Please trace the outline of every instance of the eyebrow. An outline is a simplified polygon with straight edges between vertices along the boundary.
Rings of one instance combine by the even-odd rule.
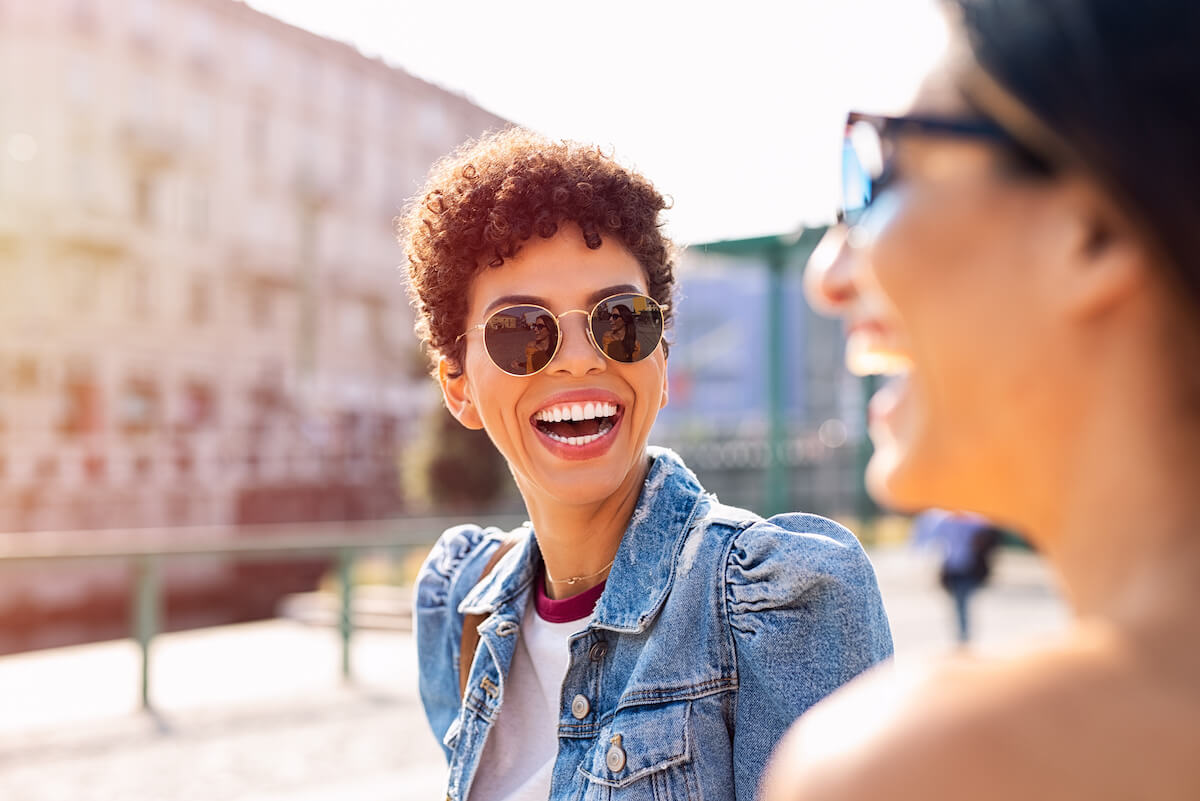
[[[486,308],[483,313],[485,317],[496,309],[508,306],[527,304],[549,308],[546,299],[531,295],[513,295],[501,296],[492,301]],[[593,306],[600,301],[615,294],[626,293],[644,294],[645,290],[630,284],[622,284],[602,288],[588,295],[588,306]]]

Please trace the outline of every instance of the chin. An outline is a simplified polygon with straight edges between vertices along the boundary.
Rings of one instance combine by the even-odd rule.
[[[540,484],[541,493],[553,499],[564,506],[585,505],[600,503],[615,495],[619,490],[621,483],[620,479],[590,478],[579,477],[579,480],[567,480],[560,476],[556,476]]]
[[[865,480],[867,491],[879,505],[898,512],[912,512],[934,507],[946,507],[947,499],[937,492],[935,475],[928,469],[922,469],[904,450],[894,444],[877,446],[867,466]]]

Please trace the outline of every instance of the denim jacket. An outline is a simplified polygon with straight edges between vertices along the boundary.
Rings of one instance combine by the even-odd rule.
[[[570,639],[570,660],[559,701],[559,744],[550,793],[551,801],[663,801],[667,799],[752,799],[771,750],[791,722],[822,697],[893,652],[890,632],[872,567],[854,536],[838,524],[811,514],[786,514],[764,520],[749,512],[719,504],[672,451],[652,447],[653,463],[589,626]],[[526,605],[541,564],[534,531],[519,528],[521,538],[483,582],[480,573],[505,534],[467,524],[444,532],[417,577],[415,616],[421,699],[435,735],[441,739],[449,761],[448,801],[467,801],[486,738],[504,702],[507,676]],[[460,699],[458,663],[464,614],[486,614],[464,696]]]

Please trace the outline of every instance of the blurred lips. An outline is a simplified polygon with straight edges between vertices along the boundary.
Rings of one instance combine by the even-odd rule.
[[[874,319],[865,319],[848,326],[846,336],[846,367],[855,375],[862,376],[879,374],[892,375],[908,372],[912,365],[911,359],[897,346],[895,333],[883,323]]]

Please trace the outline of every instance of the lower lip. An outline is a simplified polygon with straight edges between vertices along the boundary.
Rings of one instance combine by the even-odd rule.
[[[871,425],[889,422],[895,415],[902,403],[907,393],[909,376],[897,376],[889,379],[871,398],[868,407],[868,420]]]
[[[544,447],[554,455],[564,460],[579,461],[596,458],[606,453],[614,444],[617,431],[623,420],[623,408],[613,419],[612,427],[600,437],[586,444],[580,445],[573,445],[565,443],[551,437],[540,429],[535,423],[531,423],[535,433]]]

